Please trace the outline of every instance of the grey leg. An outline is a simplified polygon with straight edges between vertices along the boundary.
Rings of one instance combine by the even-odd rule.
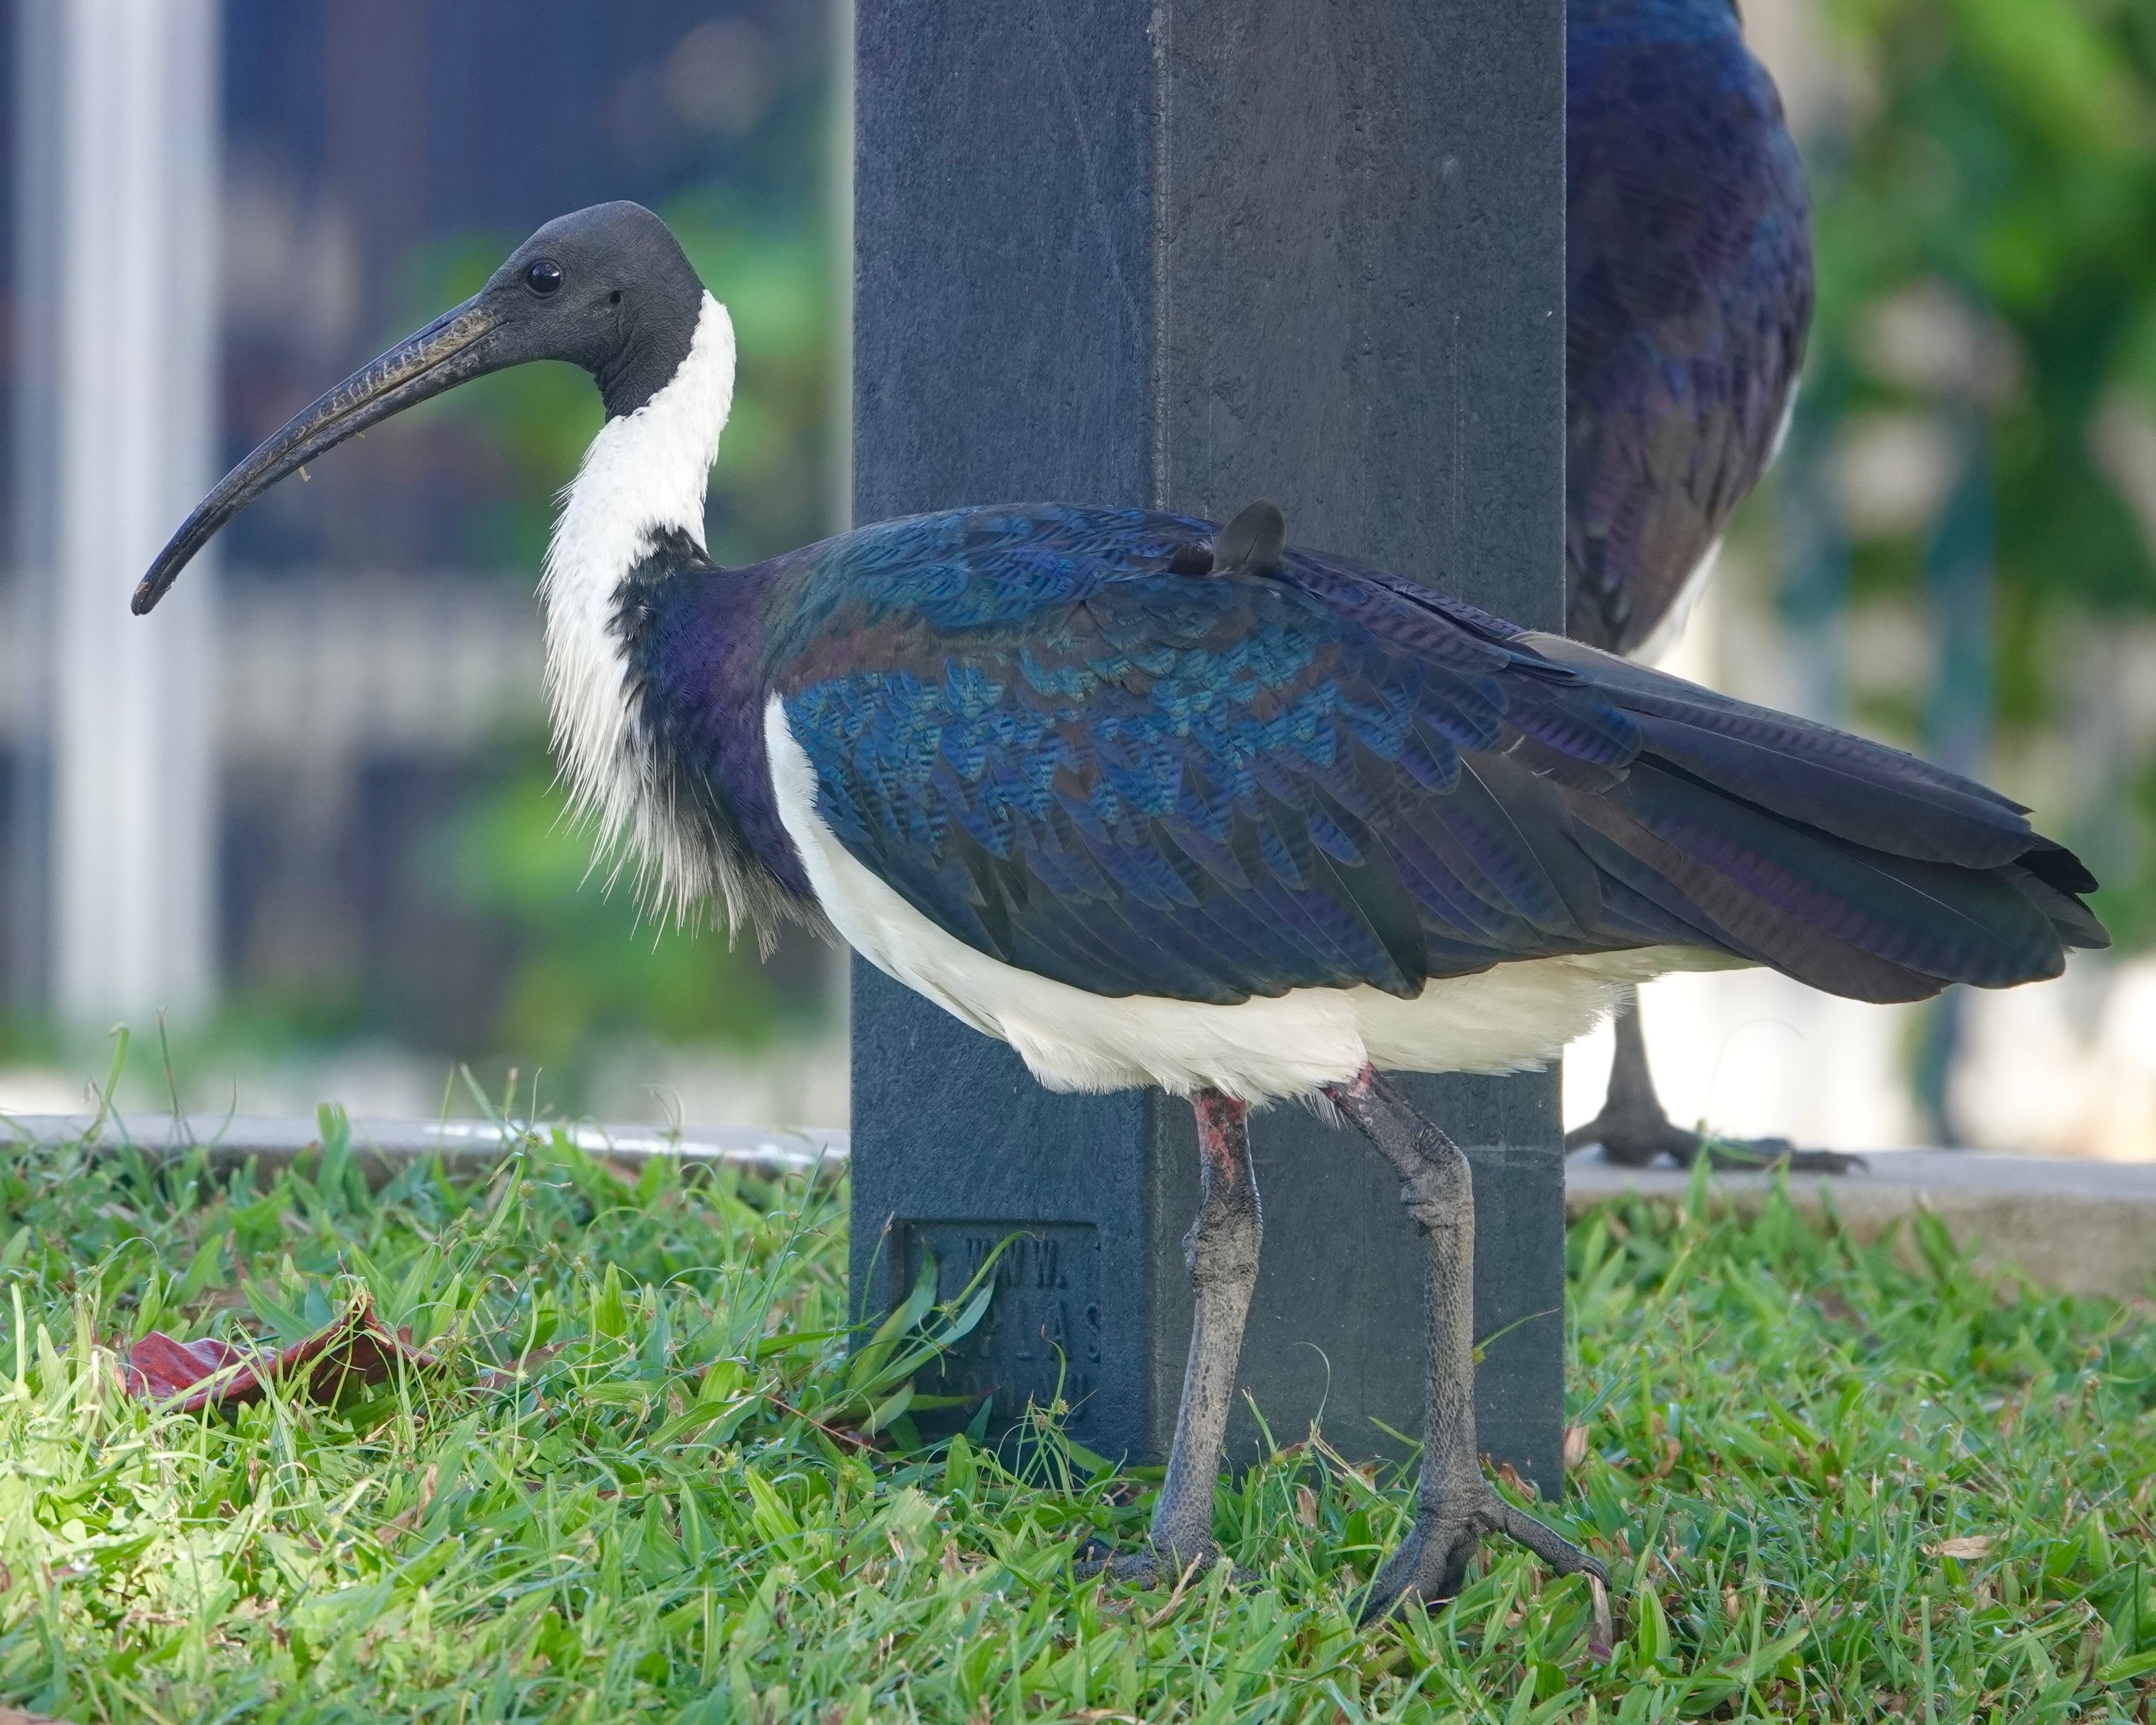
[[[1733,1142],[1714,1139],[1673,1124],[1656,1091],[1644,1039],[1638,993],[1635,990],[1614,1017],[1615,1050],[1604,1106],[1594,1121],[1567,1134],[1568,1150],[1599,1142],[1609,1161],[1626,1167],[1646,1167],[1666,1155],[1687,1168],[1703,1153],[1716,1168],[1726,1169],[1760,1168],[1785,1163],[1795,1173],[1840,1173],[1866,1166],[1861,1157],[1826,1151],[1796,1149],[1785,1137]]]
[[[1194,1096],[1201,1159],[1201,1195],[1199,1210],[1184,1245],[1196,1297],[1191,1345],[1167,1476],[1155,1510],[1147,1551],[1111,1558],[1105,1567],[1116,1577],[1147,1583],[1177,1577],[1194,1562],[1208,1568],[1219,1556],[1211,1531],[1214,1491],[1247,1315],[1257,1274],[1262,1230],[1260,1201],[1248,1145],[1246,1104],[1211,1091]]]
[[[1168,1471],[1151,1528],[1154,1553],[1180,1568],[1198,1558],[1209,1563],[1218,1553],[1210,1533],[1214,1490],[1247,1316],[1258,1271],[1263,1228],[1260,1205],[1248,1145],[1247,1104],[1210,1091],[1194,1097],[1201,1158],[1201,1195],[1199,1213],[1185,1240],[1185,1255],[1195,1291],[1194,1328]]]
[[[1604,1565],[1498,1496],[1481,1472],[1474,1421],[1473,1291],[1474,1211],[1471,1169],[1462,1153],[1441,1131],[1420,1117],[1381,1075],[1368,1067],[1353,1081],[1327,1087],[1327,1095],[1400,1177],[1402,1198],[1428,1250],[1428,1349],[1425,1444],[1414,1529],[1373,1581],[1362,1614],[1365,1624],[1383,1618],[1410,1594],[1433,1606],[1458,1594],[1470,1559],[1484,1534],[1503,1533],[1531,1549],[1561,1574],[1585,1572],[1607,1585]]]

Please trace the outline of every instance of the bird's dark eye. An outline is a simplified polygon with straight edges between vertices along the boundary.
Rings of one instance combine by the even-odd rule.
[[[527,285],[534,293],[541,296],[549,296],[558,291],[563,282],[563,273],[559,264],[549,259],[536,259],[528,266],[523,275]]]

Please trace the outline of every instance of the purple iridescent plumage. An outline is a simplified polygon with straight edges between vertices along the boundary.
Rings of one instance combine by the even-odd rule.
[[[1767,464],[1802,363],[1813,296],[1809,211],[1803,172],[1772,81],[1748,50],[1730,0],[1573,0],[1568,12],[1568,633],[1598,646],[1628,653],[1649,639]]]
[[[1529,635],[1404,579],[1337,557],[1291,548],[1276,576],[1175,573],[1176,554],[1210,543],[1212,524],[1161,513],[1049,505],[947,511],[862,528],[741,572],[678,568],[624,588],[639,714],[656,769],[792,893],[805,891],[799,863],[777,816],[761,725],[774,695],[815,776],[818,815],[850,854],[934,923],[982,952],[1096,993],[1227,1002],[1304,987],[1365,985],[1411,996],[1429,979],[1525,958],[1671,944],[1719,949],[1860,999],[1921,999],[1953,979],[1996,984],[2056,973],[2064,947],[2102,938],[2073,896],[2092,884],[2071,855],[2031,833],[2017,805],[1893,750],[1736,702],[1553,637]]]
[[[778,819],[766,752],[762,717],[770,645],[766,622],[773,582],[805,552],[738,571],[714,568],[696,556],[685,535],[664,544],[624,583],[617,599],[617,626],[627,650],[630,695],[649,751],[649,769],[667,782],[671,805],[695,822],[699,842],[714,845],[773,879],[785,895],[803,901],[812,896],[797,852]]]

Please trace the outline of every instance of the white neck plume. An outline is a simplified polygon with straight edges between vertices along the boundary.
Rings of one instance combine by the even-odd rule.
[[[707,479],[731,407],[736,371],[736,340],[726,309],[706,293],[690,350],[673,378],[633,413],[609,421],[594,438],[572,482],[566,488],[547,555],[541,590],[546,614],[547,685],[554,743],[579,814],[598,818],[603,846],[625,839],[650,871],[662,904],[682,911],[706,885],[677,849],[652,804],[642,764],[635,751],[622,644],[614,629],[616,598],[621,583],[665,531],[684,532],[701,551]]]

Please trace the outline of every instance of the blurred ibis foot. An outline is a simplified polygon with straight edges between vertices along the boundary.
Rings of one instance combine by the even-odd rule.
[[[1368,1066],[1353,1081],[1326,1086],[1326,1094],[1400,1178],[1402,1199],[1424,1242],[1427,1255],[1428,1337],[1425,1439],[1414,1529],[1374,1579],[1361,1614],[1365,1624],[1382,1620],[1410,1595],[1433,1607],[1456,1595],[1472,1554],[1485,1534],[1502,1533],[1526,1546],[1561,1574],[1588,1573],[1607,1585],[1607,1572],[1599,1562],[1500,1497],[1481,1473],[1474,1422],[1473,1266],[1475,1219],[1471,1169],[1465,1156],[1447,1136],[1415,1111],[1390,1082]]]
[[[1645,1168],[1666,1156],[1687,1168],[1703,1153],[1717,1170],[1758,1170],[1785,1166],[1794,1173],[1840,1174],[1867,1167],[1861,1156],[1822,1150],[1799,1149],[1784,1137],[1733,1141],[1678,1127],[1670,1118],[1656,1093],[1644,1039],[1636,993],[1614,1015],[1615,1046],[1605,1105],[1594,1120],[1566,1134],[1568,1152],[1599,1143],[1609,1162],[1625,1168]]]

